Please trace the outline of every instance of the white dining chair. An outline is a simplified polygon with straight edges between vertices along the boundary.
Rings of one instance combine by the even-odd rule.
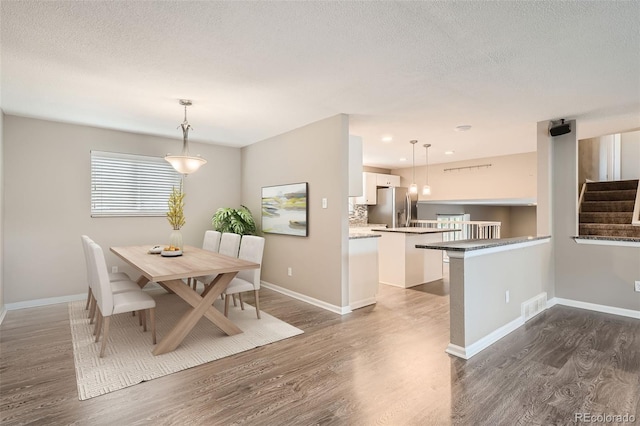
[[[236,258],[238,257],[239,249],[241,241],[241,235],[233,233],[222,233],[218,252],[223,255]],[[211,275],[196,277],[196,280],[203,283],[205,287],[211,284],[218,274],[213,274]]]
[[[81,238],[85,260],[87,275],[88,288],[87,301],[85,309],[89,309],[89,318],[91,319],[90,323],[93,323],[95,315],[95,300],[92,293],[92,289],[90,284],[92,280],[92,269],[89,256],[89,244],[95,242],[86,235],[82,235]],[[108,276],[111,283],[113,292],[117,293],[126,291],[137,290],[141,288],[135,283],[131,284],[131,279],[126,273],[122,272],[116,273],[109,273]]]
[[[111,283],[108,277],[108,273],[103,251],[100,246],[94,243],[89,243],[89,252],[92,269],[93,280],[91,282],[93,294],[96,300],[98,312],[98,318],[95,335],[96,335],[95,342],[99,341],[100,335],[102,330],[103,338],[100,353],[100,358],[104,357],[104,353],[109,336],[110,320],[113,315],[123,313],[138,311],[139,315],[142,320],[143,330],[146,331],[146,311],[149,311],[151,326],[152,342],[156,345],[155,303],[154,299],[138,287],[138,291],[129,291],[118,293],[113,293]]]
[[[202,249],[214,252],[219,252],[221,237],[222,233],[218,231],[208,230],[205,233],[205,235],[203,240]]]
[[[202,246],[203,249],[214,252],[219,252],[220,242],[222,233],[218,231],[207,230],[205,234]],[[188,285],[190,280],[194,290],[196,289],[198,280],[197,277],[189,278]]]
[[[229,302],[229,295],[238,295],[240,302],[241,309],[244,310],[244,304],[242,298],[242,292],[254,291],[257,318],[260,319],[259,298],[261,267],[260,268],[240,271],[238,273],[229,284],[227,288],[224,292],[225,296],[224,316],[228,316]],[[252,262],[257,263],[261,265],[264,251],[265,240],[263,237],[246,235],[242,237],[238,258]]]

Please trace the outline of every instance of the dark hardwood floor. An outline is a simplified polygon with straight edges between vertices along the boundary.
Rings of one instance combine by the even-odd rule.
[[[0,330],[0,421],[3,425],[24,424],[68,425],[224,425],[235,424],[260,425],[560,425],[575,424],[575,413],[631,415],[640,425],[640,320],[558,306],[551,308],[467,362],[447,355],[444,350],[448,342],[449,312],[448,283],[441,281],[406,290],[381,285],[377,305],[363,308],[342,317],[265,289],[261,290],[261,309],[304,330],[305,334],[85,401],[78,401],[71,338],[66,304],[8,312]]]

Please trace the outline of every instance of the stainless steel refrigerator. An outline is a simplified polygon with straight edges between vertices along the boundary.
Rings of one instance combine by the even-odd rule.
[[[375,224],[385,224],[389,227],[393,228],[409,226],[409,221],[417,218],[416,196],[412,197],[409,193],[407,188],[401,187],[391,187],[387,188],[377,188],[377,204],[368,206],[368,222]]]

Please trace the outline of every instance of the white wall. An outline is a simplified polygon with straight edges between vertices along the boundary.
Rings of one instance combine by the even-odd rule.
[[[620,166],[621,180],[640,179],[640,131],[633,132],[621,133],[620,153],[621,162]]]
[[[4,115],[4,165],[5,187],[4,278],[5,304],[38,299],[86,293],[86,275],[80,239],[80,234],[87,234],[105,249],[108,265],[117,265],[123,270],[137,277],[133,270],[109,252],[108,246],[147,244],[167,244],[171,228],[165,217],[90,218],[90,150],[100,150],[159,156],[178,150],[182,147],[181,133],[171,139],[55,122]],[[211,229],[210,219],[216,209],[223,206],[240,206],[241,154],[239,149],[191,142],[191,151],[200,153],[209,163],[185,180],[185,206],[186,224],[182,230],[185,244],[201,246],[204,230]]]
[[[304,237],[270,234],[265,234],[266,241],[262,273],[262,280],[338,307],[348,307],[348,115],[337,115],[254,144],[242,149],[242,203],[250,208],[259,224],[261,209],[261,187],[302,182],[308,182],[309,237]],[[328,198],[328,209],[321,208],[321,198]],[[292,267],[293,275],[287,276],[287,267]]]
[[[439,201],[454,200],[511,199],[535,199],[537,194],[537,157],[535,152],[521,154],[493,157],[464,161],[429,165],[429,181],[432,191],[430,196],[419,195],[419,200],[435,200]],[[401,176],[401,186],[408,187],[411,183],[413,171],[410,167],[390,170],[392,174]],[[424,184],[426,171],[424,165],[416,168],[415,175],[419,189]],[[444,172],[444,169],[475,166],[491,163],[491,167],[471,168]]]

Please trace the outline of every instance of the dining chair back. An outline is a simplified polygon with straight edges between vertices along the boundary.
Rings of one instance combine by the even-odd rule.
[[[81,239],[86,268],[88,289],[87,300],[85,310],[91,308],[90,316],[93,318],[93,311],[95,307],[91,304],[94,304],[92,292],[91,281],[95,279],[93,276],[92,267],[89,257],[89,244],[95,242],[86,235],[81,235]],[[118,272],[114,273],[109,273],[109,279],[112,283],[119,282],[121,283],[115,284],[112,286],[116,288],[120,291],[129,290],[130,286],[127,284],[123,284],[124,281],[131,281],[130,277],[125,272]]]
[[[229,295],[239,294],[241,309],[245,309],[242,298],[242,293],[248,291],[254,291],[257,318],[260,319],[259,300],[260,279],[261,273],[261,265],[259,268],[239,271],[238,273],[230,283],[225,291],[225,316],[228,316]],[[265,240],[263,237],[246,235],[243,236],[239,250],[239,258],[245,260],[255,263],[262,264]]]
[[[241,241],[241,235],[233,233],[222,233],[219,250],[219,253],[227,256],[237,258]]]
[[[214,252],[218,252],[220,247],[221,233],[222,232],[209,230],[205,232],[202,248],[206,250]]]
[[[94,279],[90,281],[92,287],[92,291],[96,301],[98,312],[98,321],[96,327],[96,336],[95,341],[98,343],[102,328],[104,336],[99,357],[103,357],[109,335],[110,321],[111,316],[120,313],[139,311],[140,316],[144,331],[146,331],[146,311],[149,311],[152,333],[152,342],[156,344],[155,315],[155,302],[153,298],[144,292],[138,286],[137,290],[127,291],[116,293],[112,292],[112,284],[110,280],[105,260],[103,251],[100,246],[93,242],[88,244],[89,252],[89,258],[92,269],[92,275]]]

